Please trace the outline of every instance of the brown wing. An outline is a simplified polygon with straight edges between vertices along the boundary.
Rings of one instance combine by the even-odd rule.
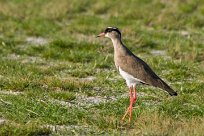
[[[155,87],[158,87],[166,91],[171,95],[177,95],[177,93],[166,84],[162,79],[158,77],[155,73],[145,62],[128,50],[128,56],[127,54],[125,55],[119,56],[118,60],[121,62],[119,62],[121,69],[122,69],[126,72],[132,75],[136,78],[141,80],[142,81],[146,84],[151,85]]]

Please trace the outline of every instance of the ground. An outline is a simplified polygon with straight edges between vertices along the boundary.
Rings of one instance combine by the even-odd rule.
[[[204,2],[200,0],[169,1],[165,0],[131,0],[121,1],[117,0],[113,1],[105,0],[101,1],[93,0],[71,0],[0,0],[0,135],[121,135],[162,135],[171,136],[177,135],[182,136],[203,135],[204,125],[204,23]],[[103,31],[107,26],[117,26],[121,30],[124,43],[132,52],[148,63],[157,74],[169,84],[172,88],[178,92],[178,97],[172,97],[162,90],[146,86],[138,86],[137,90],[138,94],[138,99],[133,110],[133,120],[130,128],[125,125],[118,127],[118,124],[129,104],[128,89],[124,81],[120,76],[115,68],[113,60],[113,49],[111,41],[108,39],[95,38],[97,34]]]

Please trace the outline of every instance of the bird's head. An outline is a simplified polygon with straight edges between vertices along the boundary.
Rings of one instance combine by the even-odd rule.
[[[120,38],[121,38],[121,33],[118,28],[114,27],[107,27],[104,32],[100,33],[97,37],[106,37],[111,39]]]

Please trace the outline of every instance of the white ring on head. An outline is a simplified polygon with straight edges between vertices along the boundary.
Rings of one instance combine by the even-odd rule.
[[[108,28],[117,29],[119,28],[113,27],[109,27],[111,26],[107,27]]]

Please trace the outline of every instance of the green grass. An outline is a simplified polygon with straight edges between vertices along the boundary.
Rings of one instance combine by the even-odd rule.
[[[31,1],[25,0],[0,0],[0,118],[6,121],[0,125],[0,135],[121,135],[197,135],[203,135],[204,125],[204,97],[203,93],[204,85],[204,8],[204,2],[201,0],[172,1],[150,0],[129,0],[122,2],[118,0],[114,1],[105,0],[103,1],[91,0],[75,1],[59,0],[35,0]],[[124,81],[119,75],[115,68],[113,60],[113,49],[111,41],[107,39],[94,38],[108,26],[116,26],[121,29],[123,36],[123,40],[127,47],[149,64],[159,76],[169,83],[179,94],[177,97],[171,97],[162,90],[155,88],[143,86],[138,86],[138,100],[134,107],[132,124],[130,128],[127,127],[117,128],[119,122],[129,104],[128,89]]]

